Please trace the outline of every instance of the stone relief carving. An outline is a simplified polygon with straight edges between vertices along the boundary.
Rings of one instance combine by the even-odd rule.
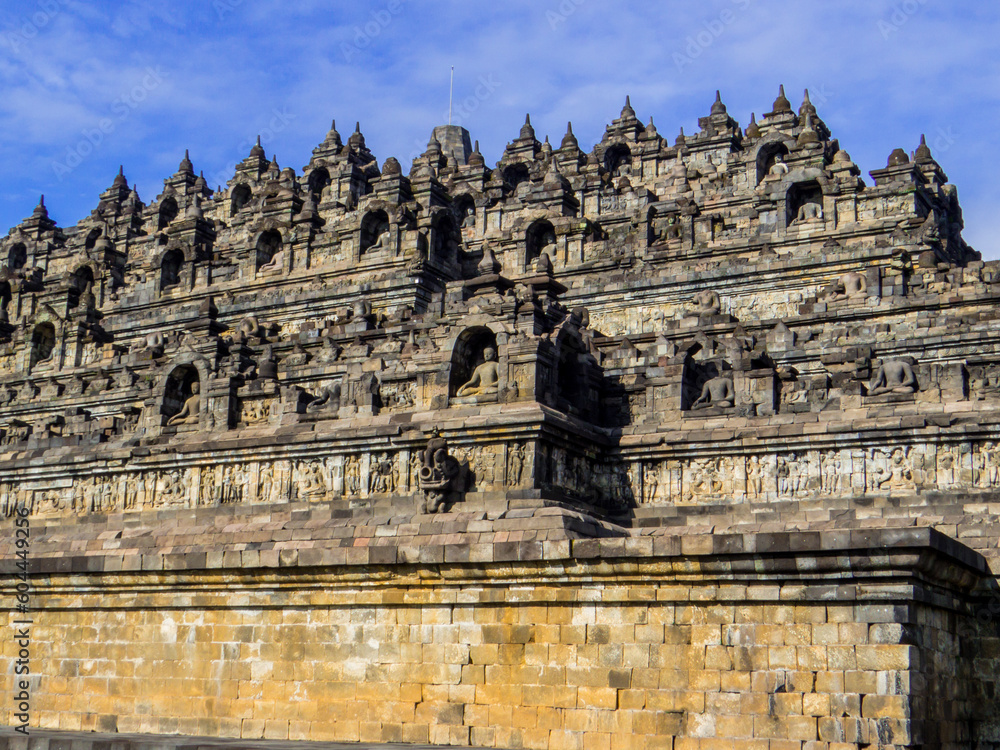
[[[383,382],[381,392],[382,405],[389,410],[399,410],[410,409],[416,407],[417,389],[416,381],[412,380],[407,381]]]
[[[240,421],[249,426],[268,422],[271,416],[275,403],[273,399],[265,398],[248,398],[241,400],[241,406]]]
[[[369,493],[374,494],[388,494],[396,491],[397,483],[396,454],[383,453],[374,457],[370,464]]]
[[[361,493],[361,460],[359,455],[350,455],[345,458],[344,473],[344,486],[345,494],[352,496],[359,496]]]
[[[506,471],[506,486],[515,487],[520,485],[524,474],[526,455],[526,446],[524,442],[520,442],[509,446],[508,457],[508,463]]]

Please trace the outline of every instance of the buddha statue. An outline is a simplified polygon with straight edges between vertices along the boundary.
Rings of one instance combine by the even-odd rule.
[[[732,379],[724,376],[719,376],[710,379],[704,384],[700,396],[692,405],[692,409],[699,409],[711,407],[733,407],[735,400],[735,392]]]
[[[718,315],[721,310],[721,300],[719,294],[713,290],[703,290],[694,295],[692,299],[695,304],[694,311],[698,316],[703,316]]]
[[[168,420],[167,424],[171,425],[197,423],[200,411],[200,387],[198,382],[194,382],[191,386],[192,395],[187,399],[179,412]]]
[[[472,376],[468,382],[458,388],[456,395],[460,397],[484,395],[497,393],[499,380],[499,367],[497,361],[497,352],[493,347],[488,347],[483,351],[484,361],[477,366]]]
[[[885,361],[879,368],[868,386],[868,396],[874,396],[887,393],[911,394],[917,391],[917,380],[912,367],[908,362],[893,359]]]

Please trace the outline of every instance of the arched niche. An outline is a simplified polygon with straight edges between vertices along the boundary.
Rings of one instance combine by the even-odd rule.
[[[626,176],[631,173],[632,157],[630,149],[625,144],[617,144],[608,148],[605,154],[604,165],[608,173],[615,177],[620,176]]]
[[[177,202],[173,197],[168,196],[161,201],[158,212],[158,230],[162,230],[169,226],[174,220],[178,216],[179,210]]]
[[[329,172],[325,167],[319,167],[311,172],[308,179],[308,188],[313,197],[314,201],[319,202],[323,192],[332,182]]]
[[[195,391],[195,386],[200,384],[199,372],[193,364],[178,365],[173,369],[167,379],[164,390],[161,412],[168,420],[180,414],[184,407]]]
[[[230,216],[234,216],[242,210],[250,201],[252,197],[252,192],[250,187],[244,183],[238,183],[232,190],[230,201]]]
[[[458,225],[463,229],[474,229],[476,225],[476,208],[474,198],[468,194],[463,194],[456,197],[452,205],[453,209]]]
[[[162,292],[179,284],[181,280],[181,273],[184,261],[184,257],[183,252],[179,249],[175,248],[164,253],[161,259],[160,268],[160,291]]]
[[[91,292],[95,280],[92,269],[87,265],[82,265],[75,270],[71,275],[69,280],[68,299],[68,307],[72,309],[78,306],[82,297],[89,292]]]
[[[263,267],[270,265],[281,250],[283,243],[281,235],[277,230],[271,229],[261,233],[257,240],[256,247],[256,269],[259,270]]]
[[[788,226],[798,223],[822,220],[823,193],[821,185],[816,179],[792,184],[786,195],[786,214]]]
[[[767,177],[772,169],[779,159],[783,160],[787,157],[789,150],[786,144],[781,141],[772,141],[761,145],[757,152],[755,163],[756,169],[756,181],[757,185]],[[787,172],[787,167],[783,172]]]
[[[526,250],[524,267],[527,271],[533,261],[544,252],[549,254],[550,259],[554,259],[556,240],[555,230],[551,222],[544,220],[538,220],[531,224],[526,232],[525,243]]]
[[[12,271],[16,271],[21,269],[27,264],[27,249],[24,243],[19,242],[12,245],[9,249],[7,255],[7,267]]]
[[[361,238],[360,249],[361,253],[372,253],[389,249],[390,231],[389,217],[384,210],[378,209],[365,215],[361,225]]]
[[[0,323],[9,323],[9,318],[8,307],[12,297],[12,291],[8,281],[0,281]]]
[[[503,170],[503,177],[505,182],[510,185],[512,190],[516,190],[520,185],[530,180],[530,172],[526,164],[515,164],[507,167]]]
[[[563,406],[576,406],[580,403],[582,394],[585,392],[583,380],[584,369],[580,365],[579,358],[580,350],[568,341],[564,341],[560,350],[557,369],[557,384],[559,399],[563,402]]]
[[[439,263],[447,263],[457,259],[457,245],[455,225],[451,215],[441,214],[433,224],[432,246],[432,258]]]
[[[87,251],[92,250],[96,245],[97,241],[101,235],[101,228],[92,228],[89,232],[85,240],[84,246]]]
[[[464,330],[456,339],[452,352],[449,382],[449,397],[453,399],[459,397],[459,391],[471,381],[478,367],[487,362],[488,350],[492,350],[493,361],[498,361],[499,353],[497,338],[495,332],[484,326],[478,326]],[[495,387],[488,393],[496,393]]]
[[[37,365],[51,361],[55,353],[56,339],[56,333],[55,326],[49,322],[43,322],[35,326],[32,332],[30,358],[30,369]]]

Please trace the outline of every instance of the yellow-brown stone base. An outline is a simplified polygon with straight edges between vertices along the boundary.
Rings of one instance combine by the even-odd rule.
[[[31,632],[31,726],[70,730],[323,741],[403,742],[543,749],[803,750],[872,747],[995,748],[999,642],[971,589],[993,581],[980,557],[928,528],[895,535],[878,532],[834,550],[795,552],[797,534],[784,534],[784,550],[737,554],[658,555],[588,547],[588,557],[574,557],[570,542],[561,558],[476,564],[421,564],[45,574],[36,576]],[[3,695],[12,696],[17,644],[5,637]],[[3,633],[13,633],[13,614],[0,616]],[[18,724],[9,702],[0,721]]]

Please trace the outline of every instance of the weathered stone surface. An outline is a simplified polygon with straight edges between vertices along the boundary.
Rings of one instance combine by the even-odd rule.
[[[461,128],[439,128],[406,177],[395,158],[379,166],[358,130],[344,143],[334,127],[299,176],[254,148],[224,190],[211,191],[186,158],[148,206],[119,174],[90,217],[65,230],[51,222],[43,203],[0,244],[0,517],[29,519],[34,637],[33,721],[47,728],[283,740],[429,743],[531,748],[941,746],[1000,747],[995,570],[1000,548],[1000,267],[965,245],[956,191],[924,145],[911,162],[899,148],[868,185],[807,99],[797,116],[782,93],[768,114],[742,131],[718,98],[696,134],[668,143],[627,105],[588,155],[569,131],[558,149],[539,142],[529,121],[492,169]],[[17,561],[15,535],[0,537],[0,560]]]

